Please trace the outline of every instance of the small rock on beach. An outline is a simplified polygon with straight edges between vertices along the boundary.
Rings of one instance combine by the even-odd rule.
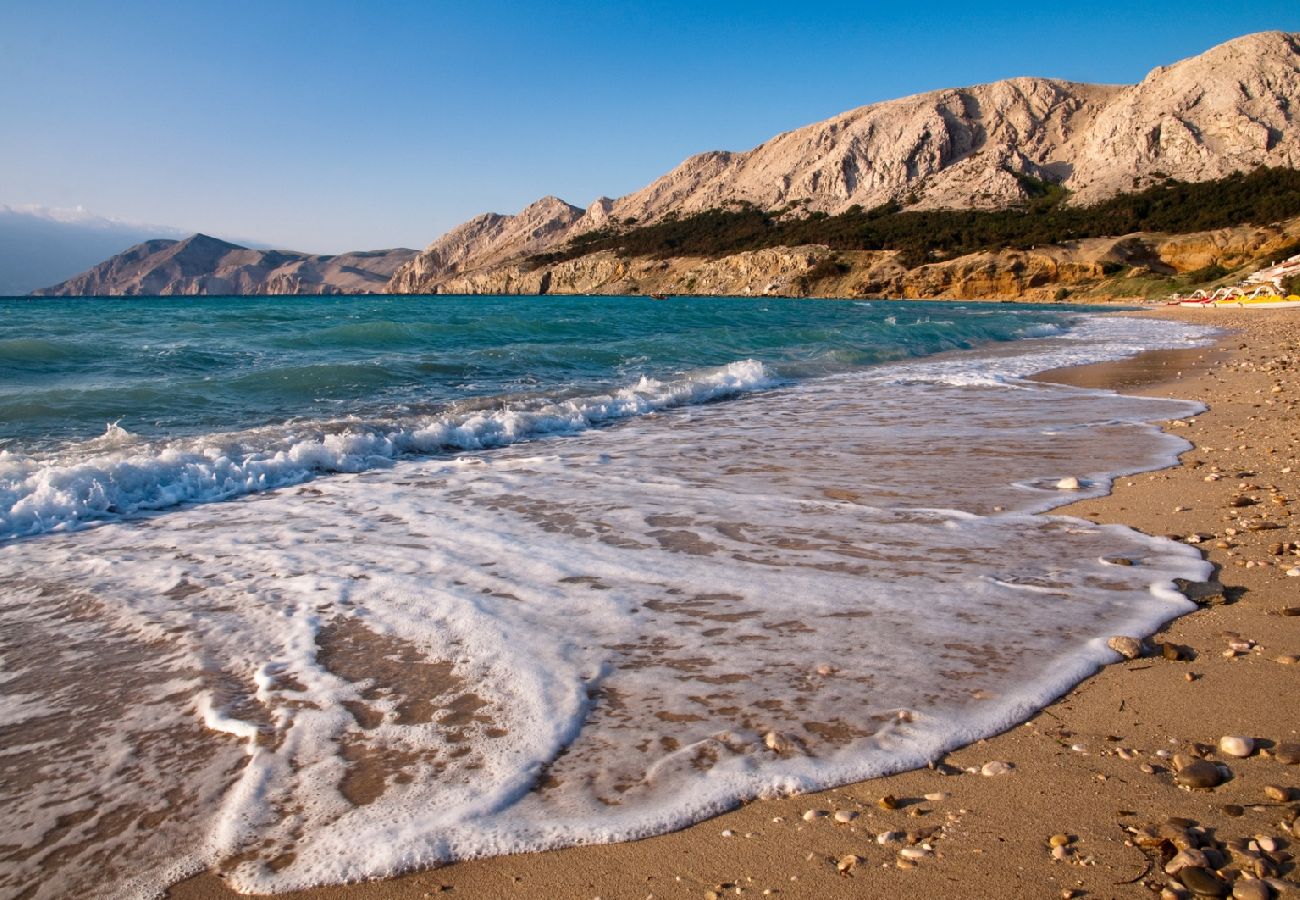
[[[1135,659],[1142,655],[1143,647],[1141,640],[1132,636],[1118,635],[1107,640],[1107,646],[1127,659]]]

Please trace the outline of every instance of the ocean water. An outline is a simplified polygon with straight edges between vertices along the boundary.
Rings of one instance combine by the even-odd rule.
[[[1146,633],[1191,608],[1172,581],[1209,574],[1195,550],[1128,530],[1043,513],[1069,500],[1105,492],[1114,477],[1168,464],[1186,445],[1151,424],[1199,411],[1193,402],[1130,398],[1024,380],[1042,369],[1206,342],[1207,329],[1054,307],[834,301],[368,297],[0,301],[0,892],[50,898],[85,892],[150,897],[182,876],[213,865],[239,890],[270,891],[382,876],[445,860],[655,834],[724,810],[745,798],[808,790],[915,766],[1019,721],[1115,656],[1104,644],[1112,633]],[[1081,492],[1057,490],[1063,476],[1082,478]]]

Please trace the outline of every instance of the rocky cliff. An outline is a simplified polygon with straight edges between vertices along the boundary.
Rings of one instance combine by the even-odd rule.
[[[396,292],[443,292],[483,281],[470,275],[561,245],[573,237],[613,221],[643,223],[744,202],[769,210],[782,208],[837,213],[857,204],[867,208],[893,201],[916,208],[1003,208],[1024,200],[1020,174],[1060,183],[1070,190],[1073,203],[1088,203],[1170,178],[1202,182],[1261,165],[1300,168],[1300,36],[1278,31],[1245,36],[1173,65],[1155,69],[1137,86],[1100,86],[1024,77],[973,87],[937,91],[868,106],[781,135],[747,152],[716,151],[695,156],[639,191],[615,200],[602,198],[585,211],[548,197],[515,216],[483,215],[440,238],[395,274],[389,288]]]
[[[330,256],[251,249],[200,234],[181,240],[154,240],[141,243],[60,284],[34,292],[36,296],[157,295],[337,294],[383,292],[397,269],[416,255],[415,250],[403,249],[348,253]]]
[[[922,299],[989,299],[1052,301],[1064,289],[1072,299],[1116,299],[1156,295],[1191,286],[1181,277],[1215,264],[1228,270],[1268,262],[1278,255],[1293,253],[1300,240],[1300,218],[1268,226],[1244,226],[1183,235],[1135,234],[1117,238],[1097,238],[1038,248],[972,254],[908,269],[893,251],[835,252],[818,245],[750,251],[715,259],[682,256],[666,260],[618,257],[605,251],[542,267],[511,263],[460,274],[445,280],[437,290],[450,294],[672,294],[676,295],[866,297]]]

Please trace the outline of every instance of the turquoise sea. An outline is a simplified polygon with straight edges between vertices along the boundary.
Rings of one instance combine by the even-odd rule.
[[[1168,464],[1187,446],[1152,423],[1197,413],[1199,405],[1039,383],[1027,377],[1047,369],[1205,343],[1208,329],[1058,306],[772,299],[319,297],[0,300],[0,894],[40,898],[90,894],[149,898],[185,875],[218,865],[240,891],[276,891],[383,876],[456,858],[634,838],[680,827],[754,797],[822,788],[922,764],[1021,720],[1114,657],[1107,636],[1146,633],[1191,608],[1173,582],[1209,574],[1191,547],[1049,512],[1065,502],[1106,492],[1113,478]]]

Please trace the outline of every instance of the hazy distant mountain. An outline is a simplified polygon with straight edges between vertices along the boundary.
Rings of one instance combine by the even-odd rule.
[[[1070,191],[1072,203],[1089,203],[1173,178],[1191,182],[1208,181],[1261,166],[1300,168],[1300,35],[1270,31],[1241,37],[1181,62],[1153,70],[1139,85],[1091,85],[1036,78],[1019,78],[973,87],[942,90],[862,107],[779,136],[747,152],[716,151],[695,156],[642,189],[617,200],[602,198],[584,212],[550,196],[514,216],[483,215],[446,233],[395,274],[390,287],[394,292],[436,292],[444,284],[553,247],[610,222],[645,224],[742,202],[770,211],[798,204],[802,210],[838,213],[856,205],[869,208],[893,201],[915,208],[1004,208],[1026,199],[1020,174],[1059,183]]]
[[[74,277],[52,286],[32,292],[39,296],[325,294],[381,292],[397,268],[415,256],[415,250],[398,249],[327,255],[313,255],[277,250],[252,249],[196,233],[182,240],[157,239],[140,243]]]
[[[77,210],[55,210],[38,207],[12,207],[0,205],[0,295],[21,295],[67,278],[132,245],[150,238],[183,236],[184,232],[170,228],[118,222]]]

